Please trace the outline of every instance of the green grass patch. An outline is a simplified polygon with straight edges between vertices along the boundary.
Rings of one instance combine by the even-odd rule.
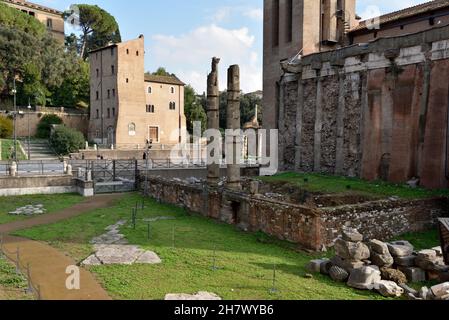
[[[304,278],[306,265],[310,260],[320,256],[297,251],[295,245],[277,240],[258,233],[247,233],[239,231],[233,226],[219,223],[170,205],[160,204],[152,200],[147,200],[145,210],[139,210],[136,229],[131,226],[131,208],[142,199],[138,194],[127,194],[112,207],[98,210],[58,223],[17,232],[16,235],[47,242],[65,252],[80,262],[94,251],[89,243],[93,237],[103,234],[106,227],[124,219],[129,222],[122,228],[122,232],[130,242],[157,253],[163,261],[161,265],[101,266],[90,268],[112,297],[118,299],[163,299],[167,293],[194,293],[200,291],[211,291],[226,299],[261,299],[265,300],[290,299],[340,299],[344,300],[359,299],[383,299],[377,293],[354,290],[343,284],[336,283],[327,277],[316,274],[312,280]],[[143,219],[168,216],[175,220],[161,220],[150,223],[150,236],[148,240],[148,224]],[[274,265],[276,265],[276,292],[272,293]],[[216,271],[212,270],[214,258],[214,248]]]
[[[14,145],[14,141],[9,139],[1,139],[1,156],[0,160],[6,161],[12,159],[13,149]],[[17,159],[20,160],[26,160],[27,158],[26,156],[22,151],[19,140],[16,144],[17,148]]]
[[[407,233],[393,240],[404,240],[408,241],[413,244],[413,245],[417,251],[428,249],[435,247],[440,246],[440,240],[438,231],[436,229],[430,231],[415,233]]]
[[[3,256],[0,255],[0,300],[30,300],[34,299],[33,295],[29,294],[25,291],[28,285],[26,278],[22,275],[16,273],[15,266]]]
[[[422,188],[412,188],[406,185],[402,185],[379,181],[369,182],[361,179],[321,174],[316,174],[288,172],[269,177],[260,177],[259,179],[265,182],[282,182],[292,184],[311,192],[335,194],[338,193],[355,193],[369,196],[380,197],[390,197],[394,196],[405,199],[418,199],[441,196],[449,196],[449,189],[439,190],[430,190]]]
[[[77,194],[60,194],[56,195],[30,195],[22,196],[0,197],[0,224],[2,224],[14,221],[24,220],[30,218],[29,216],[17,216],[9,215],[9,212],[15,211],[18,208],[30,205],[42,204],[47,211],[46,214],[53,213],[65,209],[83,201],[83,197]]]

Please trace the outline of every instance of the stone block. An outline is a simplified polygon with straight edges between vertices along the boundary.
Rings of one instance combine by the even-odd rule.
[[[393,244],[389,244],[387,245],[390,253],[393,257],[399,257],[408,256],[412,255],[412,254],[414,250],[413,246],[405,245]]]
[[[382,279],[385,280],[392,281],[398,284],[403,284],[407,283],[407,278],[405,274],[399,270],[395,269],[387,268],[382,268],[381,271]]]
[[[320,267],[320,273],[324,275],[328,275],[329,273],[330,268],[334,265],[332,263],[329,259],[328,261],[322,263]]]
[[[360,261],[353,261],[340,258],[342,257],[336,256],[331,259],[331,263],[334,265],[344,269],[345,270],[349,273],[350,272],[354,269],[363,268],[361,267],[365,266],[364,262]]]
[[[349,275],[349,273],[344,269],[337,266],[332,266],[329,271],[329,274],[332,280],[339,282],[344,282],[348,279]]]
[[[343,240],[350,242],[359,242],[363,241],[363,235],[359,233],[357,229],[346,227],[344,229],[343,227],[342,234]]]
[[[399,286],[394,282],[392,281],[388,281],[382,280],[374,284],[374,286],[375,290],[379,292],[382,296],[387,297],[401,297],[404,293],[404,289]]]
[[[394,257],[394,261],[396,265],[406,267],[411,267],[415,266],[415,262],[416,256],[411,255],[411,256],[398,257]]]
[[[430,250],[430,249],[428,250],[422,250],[418,252],[418,258],[427,260],[432,261],[436,260],[437,258],[437,254],[435,250]]]
[[[369,244],[370,250],[382,255],[390,255],[389,250],[387,244],[381,241],[377,240],[373,239],[375,240],[370,240]]]
[[[432,251],[433,249],[436,253],[438,257],[442,257],[443,256],[443,252],[441,246],[438,246],[431,249]]]
[[[388,253],[389,254],[379,254],[375,252],[372,252],[371,254],[371,258],[370,258],[373,264],[379,267],[386,267],[388,268],[392,266],[394,262],[394,260],[392,256]]]
[[[416,290],[410,287],[406,284],[399,284],[399,286],[403,289],[406,294],[411,294],[416,297],[417,296],[419,296],[419,292]]]
[[[427,281],[426,280],[426,275],[425,271],[419,268],[415,267],[406,267],[408,268],[403,268],[402,271],[406,276],[408,281],[412,283],[421,282]]]
[[[351,273],[347,284],[351,287],[358,289],[365,290],[370,290],[374,289],[376,283],[381,282],[381,272],[377,268],[369,266],[370,267],[363,267],[358,269],[354,269]]]
[[[370,258],[370,251],[368,247],[364,243],[360,242],[353,242],[345,241],[341,239],[338,239],[335,244],[335,249],[337,255],[344,259],[350,260],[357,261],[365,260]]]
[[[320,273],[321,271],[321,265],[326,262],[329,262],[329,259],[316,259],[318,260],[314,260],[310,261],[306,268],[309,272],[316,273]]]
[[[449,294],[449,282],[444,282],[446,283],[439,284],[432,287],[430,289],[433,294],[437,299],[447,295]]]

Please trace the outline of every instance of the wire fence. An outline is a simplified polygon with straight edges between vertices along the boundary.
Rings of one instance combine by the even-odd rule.
[[[20,252],[20,248],[18,245],[15,251],[9,251],[4,245],[4,241],[3,236],[4,235],[0,234],[0,259],[2,256],[11,261],[15,266],[16,272],[18,275],[22,275],[26,279],[27,283],[27,289],[25,290],[27,294],[34,294],[37,300],[42,300],[41,289],[40,285],[35,285],[33,282],[31,268],[30,264],[28,263],[25,265],[21,260]]]
[[[243,291],[248,290],[263,295],[267,294],[275,298],[280,295],[293,294],[304,296],[305,292],[301,285],[292,283],[296,279],[309,279],[314,277],[299,266],[294,265],[281,261],[275,257],[271,260],[268,256],[265,263],[263,262],[232,257],[227,253],[230,249],[224,244],[205,239],[201,241],[201,249],[209,252],[208,256],[186,262],[199,269],[206,269],[215,273],[228,272],[230,266],[238,272],[240,278],[245,279],[237,284],[233,281],[234,289]],[[196,237],[203,231],[199,228],[191,227],[187,227],[178,223],[175,218],[171,219],[160,217],[155,219],[139,217],[139,213],[145,208],[144,204],[136,203],[135,207],[131,208],[130,221],[129,227],[143,233],[150,245],[155,238],[155,234],[158,234],[157,241],[159,244],[163,242],[165,247],[176,251],[189,247],[189,239]],[[163,220],[168,220],[172,221],[172,226],[168,227],[169,231],[162,235],[156,230],[155,223]],[[247,267],[252,264],[256,267],[250,270]],[[304,286],[304,281],[300,283]]]

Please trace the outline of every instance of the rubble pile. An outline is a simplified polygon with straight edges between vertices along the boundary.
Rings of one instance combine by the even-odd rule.
[[[335,245],[336,256],[331,259],[320,259],[311,261],[307,267],[308,271],[331,276],[334,281],[347,283],[350,287],[362,290],[374,290],[385,297],[400,297],[404,295],[413,300],[449,300],[449,282],[444,282],[449,272],[449,266],[445,265],[441,248],[437,247],[427,250],[416,251],[411,243],[404,241],[398,241],[387,243],[374,239],[367,240],[355,229],[345,227],[341,237],[336,240]],[[424,287],[417,291],[409,287],[407,283],[423,282],[428,280],[438,280],[443,283],[430,288]]]

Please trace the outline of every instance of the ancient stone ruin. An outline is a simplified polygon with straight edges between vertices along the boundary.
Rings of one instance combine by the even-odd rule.
[[[400,297],[406,294],[409,299],[418,300],[449,300],[449,282],[444,282],[449,273],[449,266],[445,265],[440,247],[427,250],[415,251],[413,245],[406,241],[398,241],[387,243],[374,239],[367,239],[354,228],[344,228],[342,235],[335,243],[335,250],[336,256],[331,259],[312,260],[306,268],[311,272],[329,275],[334,281],[347,283],[349,287],[361,290],[374,290],[386,297]],[[428,280],[438,280],[443,283],[430,288],[424,287],[418,291],[409,287],[407,283],[423,282]]]
[[[35,205],[29,205],[22,207],[16,209],[16,210],[9,212],[9,215],[14,215],[21,216],[19,215],[25,216],[29,216],[40,215],[46,213],[47,211],[42,204],[39,204]]]

